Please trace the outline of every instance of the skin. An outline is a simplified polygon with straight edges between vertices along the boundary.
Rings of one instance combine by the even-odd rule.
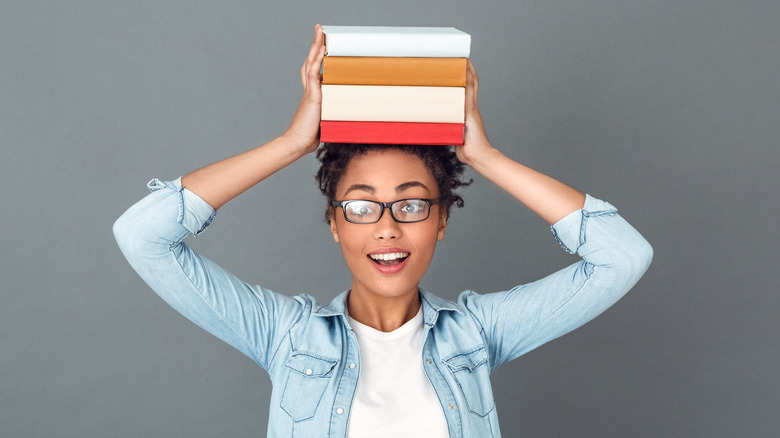
[[[182,179],[183,186],[198,195],[216,209],[276,172],[317,149],[322,100],[320,71],[325,51],[322,27],[316,25],[313,42],[300,72],[303,88],[303,97],[288,129],[283,135],[263,145],[213,164],[186,175]],[[343,215],[335,215],[335,224],[331,230],[339,244],[353,276],[353,290],[348,303],[350,315],[359,321],[379,330],[394,330],[415,315],[420,304],[416,291],[417,283],[428,266],[439,234],[443,236],[444,230],[408,234],[411,227],[388,224],[389,216],[386,211],[380,222],[389,228],[396,228],[404,242],[409,242],[417,253],[410,257],[409,272],[405,266],[398,278],[377,281],[373,274],[369,275],[361,262],[369,240],[369,229],[377,229],[361,223],[360,229],[343,225]],[[521,202],[550,224],[583,207],[585,195],[569,186],[513,160],[502,153],[489,142],[478,104],[478,75],[469,61],[467,72],[464,145],[455,148],[458,158]],[[383,167],[397,172],[412,163],[409,157],[389,165],[385,162],[378,163],[373,153],[353,160],[348,167],[346,176],[357,181],[367,173],[382,172]],[[382,194],[377,200],[388,201],[399,199],[394,192],[397,181],[372,181],[377,194]]]
[[[397,223],[386,209],[379,221],[373,224],[356,224],[346,221],[340,208],[334,210],[330,220],[334,240],[340,244],[345,261],[353,276],[352,286],[348,301],[349,315],[358,321],[383,331],[392,331],[413,317],[419,309],[418,284],[430,265],[437,241],[443,239],[446,228],[446,216],[437,204],[433,204],[428,220],[414,223]],[[399,151],[371,152],[351,160],[337,187],[336,194],[338,200],[362,199],[386,202],[407,198],[436,199],[439,193],[435,179],[430,171],[417,156]],[[388,248],[410,253],[399,272],[390,274],[381,272],[368,254]]]

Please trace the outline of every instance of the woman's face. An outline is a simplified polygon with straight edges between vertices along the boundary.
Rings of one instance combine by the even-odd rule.
[[[334,240],[340,244],[345,261],[353,276],[352,293],[361,295],[365,294],[389,298],[398,297],[417,292],[418,285],[431,262],[437,241],[443,239],[446,226],[446,219],[438,204],[433,204],[427,221],[412,223],[398,223],[392,218],[389,209],[385,209],[379,221],[372,224],[358,224],[347,222],[340,207],[334,208],[330,223]],[[437,184],[432,174],[418,156],[395,150],[369,152],[352,159],[342,177],[336,189],[336,201],[360,199],[387,202],[408,198],[434,199],[439,196]],[[393,254],[400,257],[393,260]]]

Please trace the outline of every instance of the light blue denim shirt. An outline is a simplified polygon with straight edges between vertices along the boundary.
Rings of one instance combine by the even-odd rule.
[[[182,243],[187,236],[204,231],[216,212],[195,194],[181,187],[180,180],[164,182],[155,179],[148,184],[153,192],[130,208],[113,224],[117,243],[131,265],[156,293],[183,315],[247,355],[267,371],[273,384],[268,429],[268,437],[345,437],[361,365],[358,343],[346,319],[346,291],[324,306],[307,294],[291,297],[245,283]],[[638,281],[650,264],[652,253],[651,245],[608,204],[588,196],[584,208],[567,216],[552,226],[553,234],[566,251],[579,254],[582,260],[545,278],[498,293],[482,294],[464,290],[453,303],[421,290],[424,322],[422,365],[440,401],[451,437],[500,437],[500,433],[489,374],[503,364],[588,322],[616,302]]]

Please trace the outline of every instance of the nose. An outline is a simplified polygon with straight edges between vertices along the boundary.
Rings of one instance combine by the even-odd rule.
[[[385,207],[388,211],[384,211],[379,221],[374,224],[373,238],[380,240],[391,240],[399,238],[402,234],[400,224],[394,220],[389,210],[389,207]]]

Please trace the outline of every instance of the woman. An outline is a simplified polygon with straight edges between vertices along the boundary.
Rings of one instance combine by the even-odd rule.
[[[273,385],[268,436],[353,436],[500,437],[489,375],[498,366],[591,320],[625,294],[646,271],[653,253],[648,243],[608,205],[505,157],[488,142],[477,104],[478,78],[470,63],[467,71],[465,145],[454,150],[436,147],[349,145],[326,145],[317,153],[322,165],[317,177],[328,202],[326,216],[352,275],[352,287],[324,307],[307,295],[288,297],[241,281],[181,243],[186,236],[202,232],[220,207],[239,194],[318,147],[321,98],[319,73],[324,53],[322,28],[315,26],[315,38],[301,72],[304,96],[286,134],[262,146],[206,167],[170,182],[151,181],[152,193],[120,216],[113,229],[120,247],[135,270],[164,299],[185,316],[248,355],[269,372]],[[453,304],[418,288],[432,259],[437,241],[444,237],[450,205],[463,203],[452,190],[467,184],[460,179],[464,163],[475,169],[549,222],[556,238],[567,251],[579,253],[583,260],[541,280],[503,292],[481,295],[466,290]]]

